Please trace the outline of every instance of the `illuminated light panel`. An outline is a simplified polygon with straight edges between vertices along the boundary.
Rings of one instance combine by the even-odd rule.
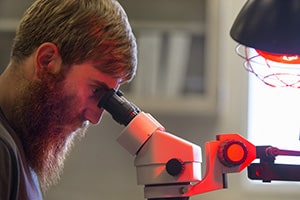
[[[248,139],[254,144],[258,146],[263,145],[270,145],[282,149],[300,151],[300,146],[299,135],[300,131],[299,118],[300,108],[299,104],[300,100],[300,90],[295,88],[273,87],[263,84],[254,76],[249,76],[248,118]],[[275,161],[276,163],[293,164],[300,164],[300,156],[277,156]]]
[[[282,54],[271,53],[263,51],[256,49],[256,52],[261,56],[268,60],[270,60],[276,62],[290,64],[300,64],[300,55],[296,55]]]

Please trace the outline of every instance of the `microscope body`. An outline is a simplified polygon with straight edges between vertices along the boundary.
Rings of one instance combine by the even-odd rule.
[[[135,164],[137,175],[137,181],[139,185],[145,185],[145,198],[177,197],[183,195],[185,191],[180,191],[193,182],[198,182],[201,178],[201,169],[202,155],[200,147],[165,131],[165,129],[149,114],[141,112],[128,124],[117,140],[129,153],[136,156],[134,164]]]
[[[149,114],[140,112],[126,127],[117,140],[129,153],[135,156],[135,164],[137,175],[137,184],[145,186],[144,191],[145,198],[152,199],[187,197],[202,193],[220,189],[227,188],[227,183],[226,174],[229,173],[239,172],[249,165],[255,158],[255,147],[249,142],[238,134],[221,134],[217,136],[217,140],[206,143],[206,172],[203,180],[201,174],[202,152],[199,146],[185,140],[165,131],[164,127]]]

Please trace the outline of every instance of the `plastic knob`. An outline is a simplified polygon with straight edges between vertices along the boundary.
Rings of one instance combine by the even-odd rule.
[[[226,166],[228,167],[232,167],[240,165],[247,159],[248,152],[246,147],[244,143],[240,141],[232,140],[231,140],[223,142],[219,147],[218,152],[218,157],[221,162]]]
[[[166,164],[166,170],[168,173],[169,174],[173,176],[177,176],[181,174],[183,172],[184,168],[184,163],[180,160],[176,158],[172,158],[174,159],[170,159]]]

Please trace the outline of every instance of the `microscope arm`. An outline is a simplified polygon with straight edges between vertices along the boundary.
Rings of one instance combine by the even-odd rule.
[[[206,173],[203,179],[199,182],[189,188],[187,194],[189,196],[191,196],[220,189],[227,188],[227,173],[233,173],[240,172],[248,166],[256,157],[256,153],[255,146],[247,140],[238,134],[232,133],[234,134],[220,134],[216,136],[216,141],[207,142],[205,150],[206,154]]]

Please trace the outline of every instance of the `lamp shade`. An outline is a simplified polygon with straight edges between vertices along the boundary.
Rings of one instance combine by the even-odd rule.
[[[244,5],[234,22],[230,32],[232,38],[239,43],[245,46],[268,52],[282,54],[295,54],[300,55],[300,0],[248,0]]]

